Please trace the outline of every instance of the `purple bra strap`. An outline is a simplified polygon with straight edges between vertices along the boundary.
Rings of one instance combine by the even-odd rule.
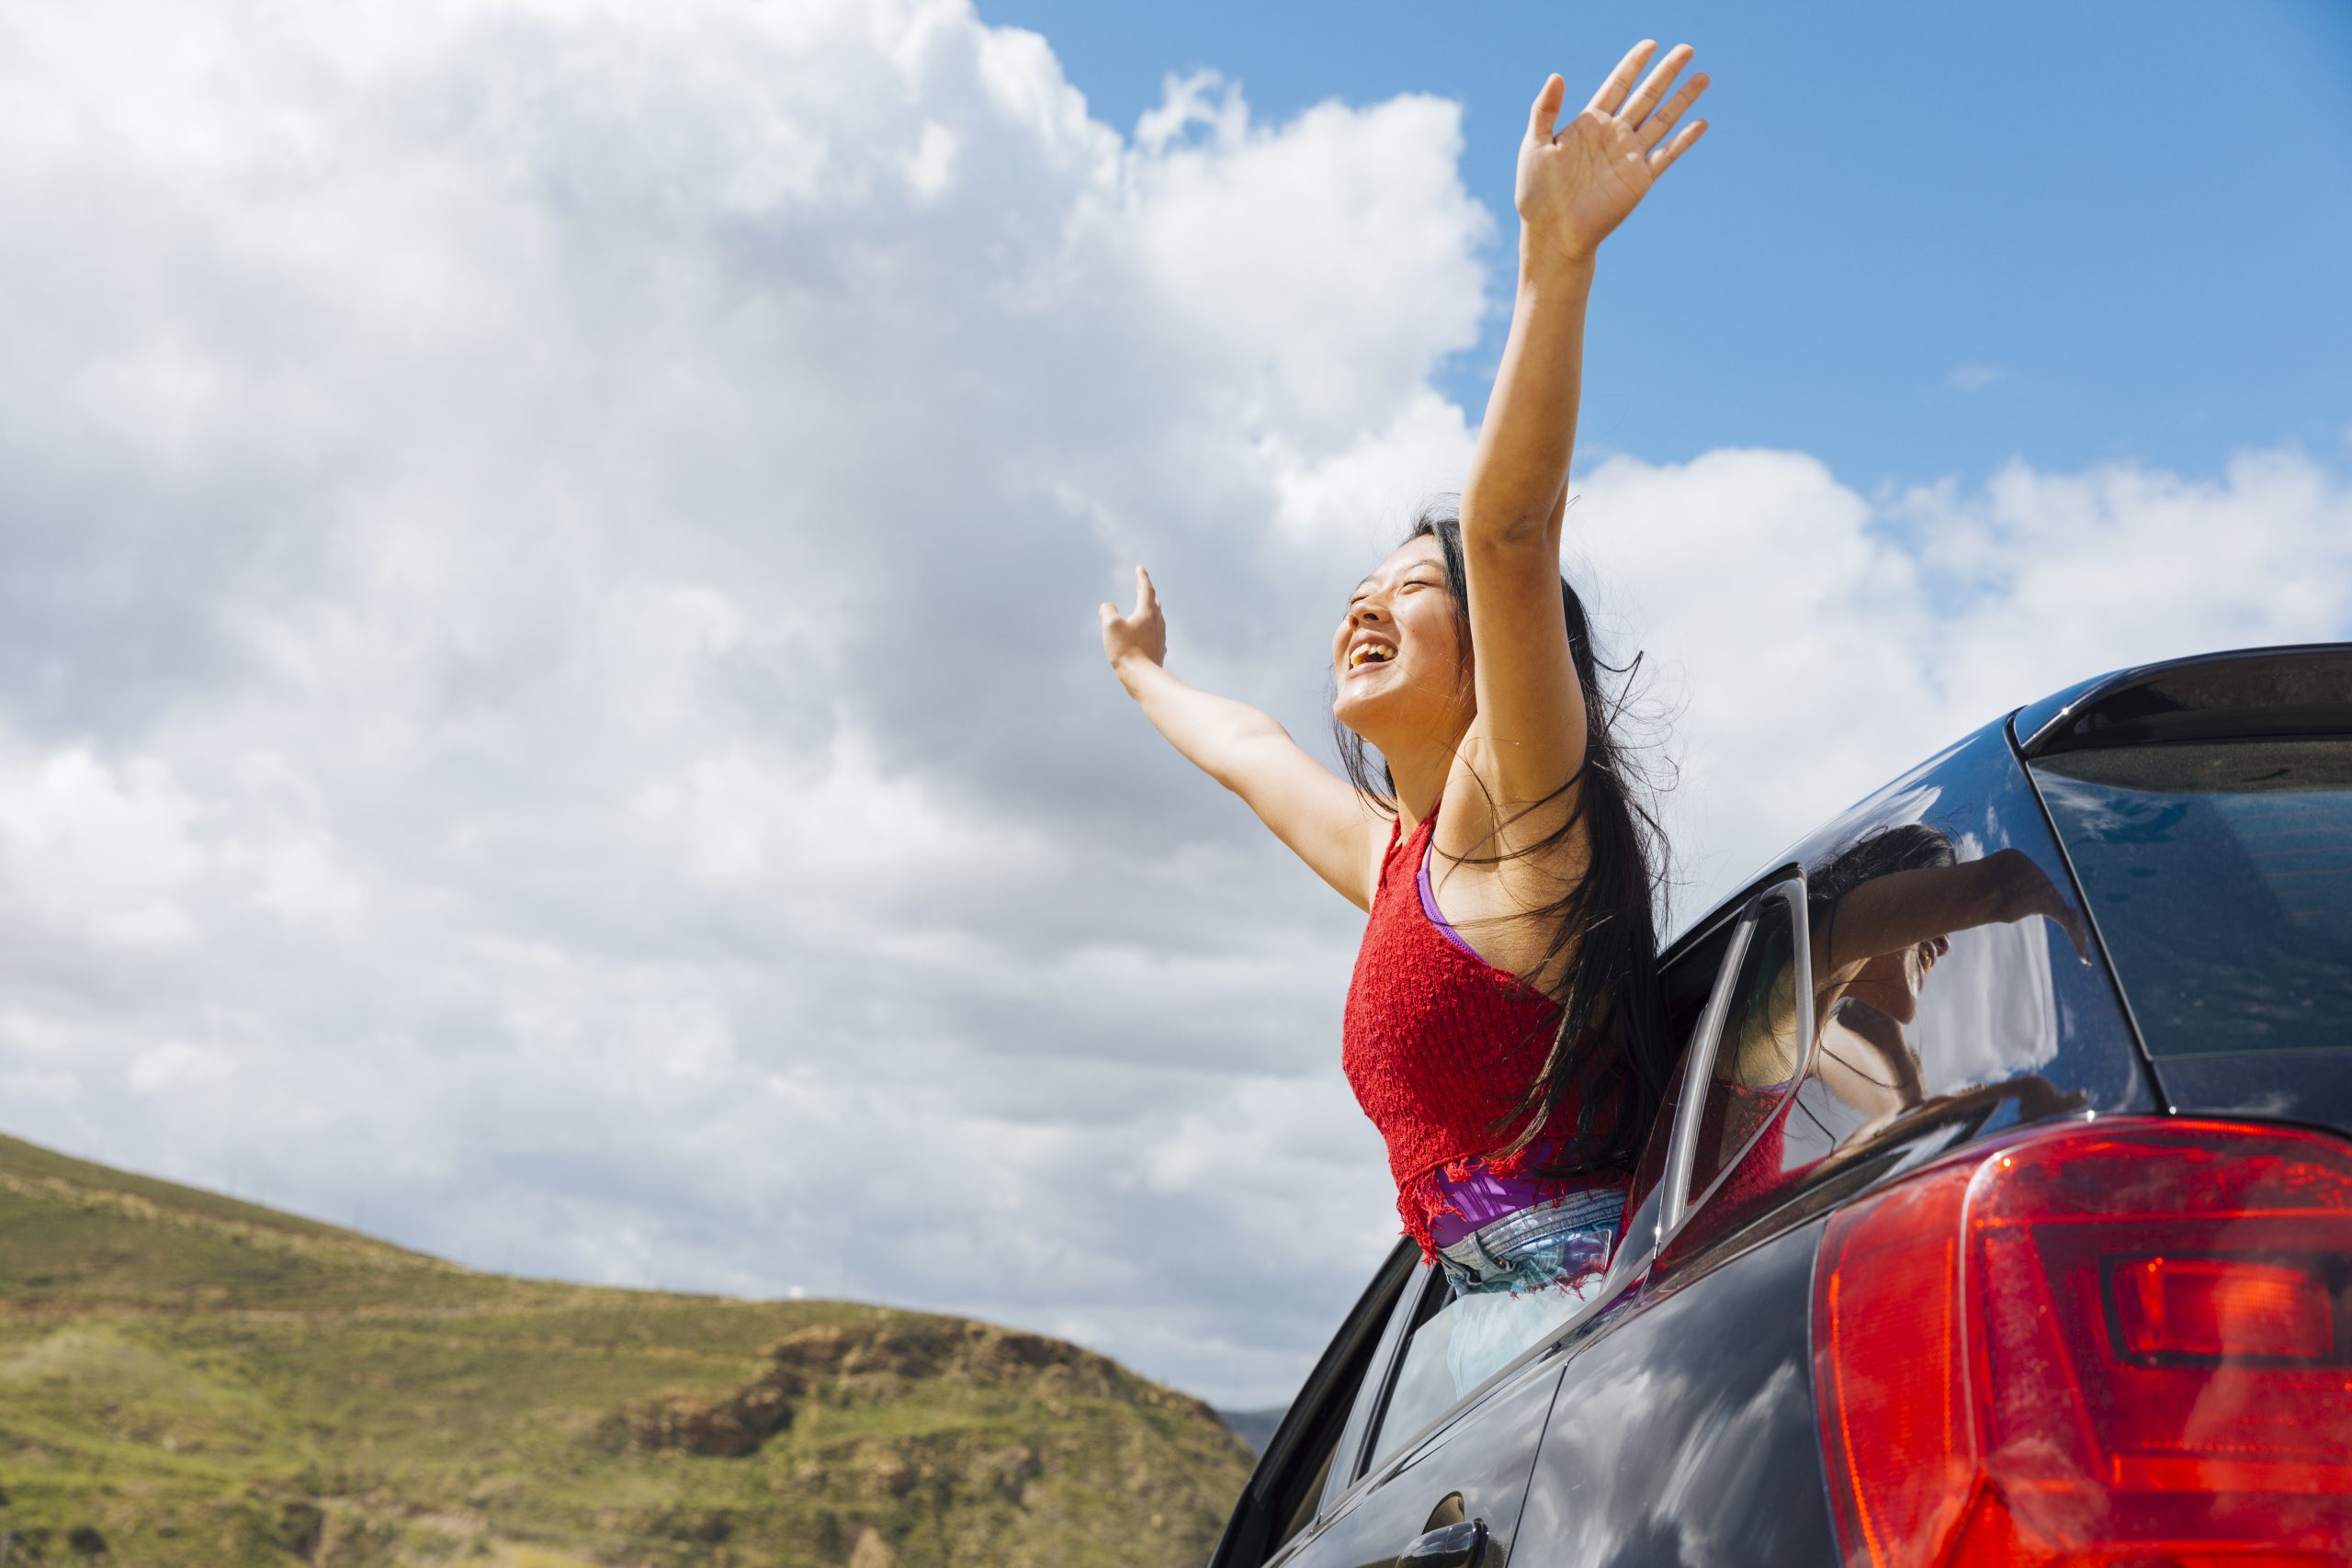
[[[1473,957],[1480,956],[1444,917],[1435,900],[1431,885],[1430,868],[1433,849],[1433,832],[1429,844],[1425,849],[1417,877],[1417,884],[1421,908],[1430,923],[1453,943]]]

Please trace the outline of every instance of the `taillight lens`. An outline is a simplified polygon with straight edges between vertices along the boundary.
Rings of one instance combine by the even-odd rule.
[[[2352,1296],[2352,1146],[2295,1129],[2120,1118],[2035,1132],[1939,1166],[1838,1211],[1824,1234],[1815,1288],[1815,1390],[1840,1543],[1849,1565],[2070,1564],[2070,1568],[2341,1563],[2352,1560],[2352,1358],[2344,1353]]]
[[[2112,1297],[2124,1349],[2144,1357],[2329,1359],[2334,1348],[2333,1301],[2324,1280],[2311,1269],[2227,1258],[2157,1257],[2124,1260],[2112,1275]]]

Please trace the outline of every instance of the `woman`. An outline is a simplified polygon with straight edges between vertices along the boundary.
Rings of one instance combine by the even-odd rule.
[[[1370,917],[1349,998],[1342,1061],[1354,1090],[1386,1141],[1405,1231],[1442,1261],[1457,1294],[1589,1285],[1606,1267],[1623,1212],[1625,1167],[1670,1063],[1657,1023],[1654,824],[1629,795],[1580,604],[1557,568],[1579,385],[1582,329],[1597,248],[1706,127],[1674,128],[1708,84],[1700,74],[1666,96],[1691,53],[1678,46],[1643,75],[1657,45],[1645,41],[1627,54],[1580,114],[1559,125],[1565,84],[1555,74],[1537,96],[1519,158],[1520,272],[1512,323],[1457,519],[1431,515],[1353,592],[1333,640],[1334,719],[1352,743],[1353,785],[1317,763],[1266,714],[1189,687],[1164,671],[1165,626],[1148,578],[1139,568],[1135,611],[1100,610],[1106,654],[1128,692],[1177,750],[1243,797],[1283,842]],[[1360,746],[1376,749],[1385,766],[1374,788]]]

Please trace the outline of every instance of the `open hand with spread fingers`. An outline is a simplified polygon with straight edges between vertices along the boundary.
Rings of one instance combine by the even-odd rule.
[[[1568,261],[1586,261],[1648,192],[1657,178],[1703,134],[1708,122],[1697,119],[1677,132],[1675,127],[1706,88],[1710,78],[1695,73],[1668,99],[1668,89],[1694,56],[1690,45],[1677,45],[1643,75],[1657,46],[1645,39],[1628,51],[1579,114],[1560,124],[1566,85],[1557,73],[1546,80],[1534,103],[1518,165],[1515,200],[1530,242]]]

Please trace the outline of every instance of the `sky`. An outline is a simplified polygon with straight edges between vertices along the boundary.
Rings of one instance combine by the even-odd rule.
[[[1328,753],[1329,640],[1349,588],[1465,464],[1508,306],[1512,141],[1548,65],[1585,88],[1645,29],[1699,46],[1713,128],[1602,254],[1566,559],[1615,655],[1644,654],[1641,710],[1675,845],[1674,918],[1692,918],[1816,823],[1963,731],[2095,671],[2214,648],[2352,636],[2352,417],[2339,274],[2352,213],[2346,24],[2320,6],[1979,8],[1941,17],[1624,6],[1326,8],[983,6],[945,0],[684,0],[674,6],[358,0],[331,15],[244,0],[11,7],[1,41],[0,484],[0,1130],[348,1224],[481,1268],[635,1286],[884,1301],[1063,1334],[1230,1407],[1284,1401],[1396,1234],[1381,1147],[1338,1073],[1338,1019],[1361,919],[1151,734],[1102,664],[1093,606],[1148,562],[1171,617],[1171,669],[1268,710]]]
[[[1076,0],[1006,0],[983,14],[1044,33],[1098,118],[1127,126],[1159,101],[1167,75],[1216,72],[1261,117],[1283,120],[1319,103],[1431,93],[1462,105],[1464,184],[1488,210],[1506,217],[1526,102],[1551,69],[1590,85],[1635,39],[1691,42],[1713,80],[1701,111],[1725,132],[1674,174],[1678,190],[1620,236],[1590,335],[1596,383],[1585,413],[1584,449],[1679,461],[1721,446],[1767,445],[1811,451],[1863,491],[1947,473],[1979,482],[2009,459],[2067,467],[2135,457],[2211,473],[2237,449],[2290,440],[2335,449],[2352,423],[2352,312],[2339,304],[2352,246],[2352,10],[2333,0],[2164,1],[2129,6],[1996,0],[1965,6],[1891,6],[1844,0],[1808,5],[1498,2],[1470,7],[1313,0],[1271,7],[1231,1],[1110,10]],[[1435,384],[1476,414],[1501,346],[1514,229],[1499,222],[1483,249],[1496,304],[1476,345],[1442,365]]]

